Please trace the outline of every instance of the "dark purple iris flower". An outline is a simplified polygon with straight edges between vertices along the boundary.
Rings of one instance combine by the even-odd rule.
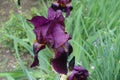
[[[35,55],[34,57],[34,61],[31,66],[32,67],[37,66],[39,63],[38,56],[38,52],[43,49],[44,49],[46,45],[50,46],[55,52],[55,56],[51,61],[51,63],[53,67],[58,73],[65,74],[67,73],[67,59],[70,54],[72,51],[72,47],[68,42],[69,38],[70,40],[71,38],[65,31],[64,16],[63,18],[62,11],[60,10],[55,10],[57,11],[53,10],[55,9],[49,8],[48,14],[48,18],[46,18],[42,16],[36,16],[34,17],[30,20],[28,21],[32,22],[35,27],[34,30],[34,32],[36,36],[36,41],[33,45],[34,55]]]
[[[71,0],[55,0],[57,1],[53,2],[51,7],[55,10],[63,10],[61,11],[66,12],[66,14],[67,18],[70,14],[70,12],[73,8],[71,4]]]
[[[75,66],[72,71],[71,74],[67,79],[68,80],[87,80],[89,75],[88,71],[84,68],[80,66]]]

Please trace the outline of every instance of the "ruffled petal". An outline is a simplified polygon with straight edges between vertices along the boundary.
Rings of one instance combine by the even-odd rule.
[[[27,20],[31,22],[32,22],[35,27],[34,29],[34,33],[36,34],[37,43],[38,42],[42,44],[44,43],[45,45],[46,41],[45,38],[48,30],[50,26],[50,23],[51,21],[47,19],[42,16],[37,16],[33,17],[31,20]]]
[[[59,20],[64,22],[64,18],[62,14],[62,11],[60,10],[54,10],[54,9],[50,7],[48,10],[48,18],[49,20],[53,20],[58,19],[55,21],[59,21]]]
[[[64,18],[62,14],[62,11],[60,10],[54,10],[54,9],[50,7],[48,10],[48,19],[51,20],[55,20],[53,22],[59,23],[60,24],[64,26],[65,26],[64,22]]]
[[[50,8],[48,10],[48,19],[50,20],[54,20],[56,16],[56,11],[54,9]]]
[[[48,21],[49,23],[49,20],[42,16],[37,16],[33,17],[30,21],[29,19],[28,21],[33,23],[35,27],[36,28],[40,28],[40,26],[46,24]]]
[[[58,24],[57,24],[55,25],[54,26],[54,27],[51,34],[52,34],[54,41],[54,46],[52,47],[57,48],[58,48],[68,41],[70,37],[68,34],[66,34],[62,28],[62,25]]]

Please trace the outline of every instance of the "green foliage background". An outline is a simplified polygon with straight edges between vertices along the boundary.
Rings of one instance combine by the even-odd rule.
[[[76,65],[81,65],[85,67],[89,71],[90,75],[89,80],[119,80],[120,78],[120,42],[119,44],[120,38],[120,1],[118,0],[72,0],[73,7],[73,11],[72,11],[70,16],[66,19],[65,23],[66,23],[66,31],[72,35],[72,40],[70,40],[70,42],[73,46],[74,50],[72,55],[75,55],[76,59]],[[39,65],[37,69],[32,69],[28,67],[25,66],[20,56],[21,55],[20,51],[20,47],[21,47],[29,52],[31,56],[33,56],[32,43],[32,42],[35,38],[35,36],[32,30],[33,30],[33,25],[26,21],[26,19],[31,19],[33,15],[38,15],[47,16],[47,10],[50,5],[51,1],[44,2],[44,0],[39,0],[41,8],[42,9],[32,8],[31,11],[31,15],[23,14],[14,15],[14,14],[11,15],[11,19],[6,23],[7,27],[5,27],[5,35],[7,39],[8,37],[12,40],[17,57],[19,61],[20,69],[12,72],[8,72],[0,73],[0,77],[6,77],[10,80],[26,80],[24,79],[31,80],[36,80],[37,77],[38,79],[39,80],[59,80],[59,74],[53,72],[51,68],[50,62],[50,58],[52,58],[53,54],[48,48],[47,48],[39,53],[40,67]],[[17,27],[12,27],[15,26]]]

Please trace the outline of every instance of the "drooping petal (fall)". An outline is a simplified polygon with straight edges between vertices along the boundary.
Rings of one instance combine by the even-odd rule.
[[[67,70],[68,72],[67,67],[67,58],[68,58],[67,54],[62,47],[58,49],[61,50],[55,53],[55,58],[52,59],[51,62],[53,69],[57,72],[61,74],[67,74]]]
[[[68,72],[67,67],[67,55],[66,54],[62,54],[57,58],[55,58],[51,60],[52,65],[55,71],[61,74],[67,74],[67,70]]]
[[[61,74],[67,74],[68,70],[67,65],[67,61],[68,57],[71,53],[72,52],[69,47],[70,46],[72,46],[70,44],[66,43],[64,45],[55,50],[56,54],[55,52],[55,56],[51,61],[51,63],[55,71]],[[70,51],[69,52],[69,50],[70,50]]]
[[[40,44],[37,42],[36,41],[33,45],[34,56],[34,60],[30,67],[33,67],[38,66],[39,62],[38,57],[38,52],[46,47],[45,46],[44,44]]]

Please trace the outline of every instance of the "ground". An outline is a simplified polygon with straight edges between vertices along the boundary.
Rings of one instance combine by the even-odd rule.
[[[14,55],[15,53],[15,51],[14,50],[10,50],[10,49],[6,47],[2,47],[5,45],[0,44],[0,72],[10,71],[15,69],[16,68],[16,64],[18,64],[17,60]],[[15,0],[0,0],[0,28],[5,27],[1,25],[4,24],[8,19],[9,21],[9,15],[11,11],[14,11],[17,15],[17,10],[16,5],[13,1]],[[23,11],[27,13],[31,7],[36,6],[37,6],[37,0],[21,0],[21,4],[23,8],[24,6]],[[23,54],[23,56],[21,57],[24,61],[29,62],[29,58],[30,58],[29,54]],[[7,79],[0,78],[0,80],[5,80]]]

